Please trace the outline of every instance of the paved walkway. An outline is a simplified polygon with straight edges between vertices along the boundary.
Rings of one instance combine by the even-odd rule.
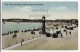
[[[78,48],[78,28],[73,29],[75,30],[71,30],[72,34],[70,35],[68,32],[67,36],[65,32],[61,33],[63,34],[63,38],[62,39],[59,35],[58,38],[46,37],[42,38],[42,40],[38,39],[37,41],[31,42],[28,44],[24,44],[23,46],[19,46],[15,48],[11,49],[14,50],[77,50]]]
[[[9,50],[14,48],[18,46],[22,46],[21,45],[21,43],[19,43],[10,47],[5,48],[4,50]],[[38,39],[45,37],[43,36],[41,37],[30,40],[23,42],[22,44],[25,44]]]

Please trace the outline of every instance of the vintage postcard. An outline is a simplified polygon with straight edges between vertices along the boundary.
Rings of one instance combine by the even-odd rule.
[[[78,2],[2,2],[2,50],[78,50]]]

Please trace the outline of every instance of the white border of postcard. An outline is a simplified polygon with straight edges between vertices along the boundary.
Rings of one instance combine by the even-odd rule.
[[[80,40],[79,42],[80,38],[80,32],[79,34],[80,28],[80,26],[78,29],[78,50],[1,50],[1,52],[33,52],[31,51],[35,52],[39,51],[37,52],[51,52],[49,51],[54,52],[80,52]],[[78,15],[79,27],[80,25],[80,17],[79,19],[80,13],[80,9],[79,11],[80,7],[80,0],[1,0],[1,3],[5,1],[5,2],[10,1],[8,2],[12,2],[16,1],[17,3],[17,1],[22,2],[22,1],[31,2],[36,2],[43,1],[41,2],[49,1],[53,1],[58,2],[56,1],[61,2],[62,1],[63,2],[67,1],[66,2],[72,1],[70,2],[78,2]],[[2,30],[2,25],[1,28]],[[2,5],[1,4],[1,6],[2,6]],[[2,10],[1,11],[2,13]],[[1,30],[1,32],[2,32],[2,31]],[[1,36],[1,38],[2,38],[2,37]]]

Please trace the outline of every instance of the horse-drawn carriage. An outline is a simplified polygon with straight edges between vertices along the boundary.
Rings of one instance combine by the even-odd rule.
[[[54,38],[58,38],[58,34],[57,33],[53,33],[52,36]]]
[[[62,32],[59,30],[57,30],[56,33],[59,34]]]
[[[35,35],[35,32],[34,31],[30,31],[32,32],[30,33]]]
[[[61,32],[60,30],[55,30],[55,32],[53,32],[52,37],[54,38],[58,38],[58,35],[62,33]]]
[[[46,33],[46,37],[51,37],[51,34],[47,32]]]

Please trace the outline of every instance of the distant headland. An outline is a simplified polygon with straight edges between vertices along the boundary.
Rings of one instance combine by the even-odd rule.
[[[21,19],[16,18],[12,19],[2,19],[2,22],[42,22],[42,19]],[[78,19],[58,19],[54,20],[44,20],[47,22],[63,22],[70,23],[68,22],[78,23]]]

